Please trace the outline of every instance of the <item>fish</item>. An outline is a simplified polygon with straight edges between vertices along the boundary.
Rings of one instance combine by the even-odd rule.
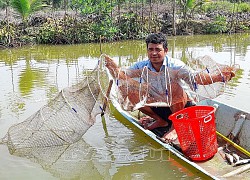
[[[225,154],[226,153],[222,150],[225,148],[221,147],[218,147],[218,151],[221,156],[224,160],[226,159]]]
[[[243,159],[241,160],[240,160],[235,163],[234,164],[233,166],[235,167],[240,165],[244,165],[245,164],[250,163],[250,159]]]
[[[233,159],[234,157],[234,161],[236,164],[239,160],[240,162],[240,156],[235,153],[232,153]]]
[[[225,157],[229,165],[230,163],[230,165],[234,164],[234,157],[228,153],[225,153]]]

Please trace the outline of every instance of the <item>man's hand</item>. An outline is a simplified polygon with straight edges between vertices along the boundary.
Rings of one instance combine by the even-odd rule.
[[[222,68],[221,71],[222,74],[225,82],[230,81],[234,76],[235,78],[235,69],[232,67],[226,66]]]
[[[113,77],[113,78],[124,79],[128,79],[128,76],[127,78],[123,71],[121,71],[117,64],[114,61],[114,60],[109,57],[110,56],[104,55],[105,61],[105,65],[109,70],[109,71]]]
[[[104,54],[105,62],[105,66],[109,69],[110,69],[114,70],[119,68],[116,64],[109,56],[105,55]]]

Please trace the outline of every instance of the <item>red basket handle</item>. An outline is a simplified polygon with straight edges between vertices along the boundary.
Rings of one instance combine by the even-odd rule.
[[[212,116],[210,115],[206,116],[204,119],[204,123],[207,123],[211,121],[212,120]]]
[[[177,116],[176,114],[176,119],[181,119],[185,116],[182,114],[178,114]]]

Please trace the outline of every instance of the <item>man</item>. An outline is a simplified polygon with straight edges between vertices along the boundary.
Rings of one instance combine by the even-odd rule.
[[[177,137],[176,131],[172,125],[172,121],[167,118],[172,114],[186,107],[195,105],[193,102],[190,92],[189,93],[190,88],[185,88],[185,86],[193,87],[195,83],[204,85],[211,84],[215,82],[227,81],[231,79],[234,75],[234,73],[227,69],[224,72],[223,69],[219,73],[212,75],[208,73],[201,73],[197,74],[189,67],[183,62],[177,59],[170,58],[167,54],[168,50],[166,37],[160,33],[154,33],[149,35],[146,39],[147,48],[148,60],[143,61],[135,63],[134,65],[129,68],[132,70],[142,70],[145,66],[150,71],[155,72],[159,72],[158,74],[166,73],[166,66],[171,74],[174,74],[175,81],[171,80],[171,85],[175,89],[171,92],[172,98],[172,104],[166,107],[160,107],[144,106],[138,109],[142,112],[147,115],[147,116],[140,119],[140,122],[146,130],[147,129],[152,130],[156,134],[161,137],[162,140],[166,142],[174,141]],[[106,65],[110,72],[111,72],[112,76],[127,82],[119,86],[120,91],[121,91],[124,98],[129,100],[134,105],[140,101],[140,95],[138,95],[139,89],[139,83],[131,78],[133,77],[129,73],[125,73],[116,65],[112,59],[105,55]],[[162,89],[166,88],[166,81],[159,80],[154,80],[154,82],[146,82],[150,83],[156,91],[150,92],[149,91],[149,95],[153,96],[158,94],[152,94],[159,91],[156,90],[158,88]],[[127,85],[131,84],[138,89],[133,90],[132,86],[127,89]],[[162,93],[160,94],[164,100]],[[159,78],[162,78],[161,74]]]
[[[166,37],[160,33],[154,33],[149,35],[146,39],[148,59],[149,60],[138,62],[129,69],[141,69],[146,66],[151,71],[157,72],[164,71],[165,67],[166,66],[178,72],[182,80],[187,82],[189,77],[186,75],[194,73],[189,67],[185,65],[185,63],[179,60],[168,57],[167,54],[168,50]],[[190,96],[182,98],[187,100],[183,102],[186,102],[181,106],[176,106],[179,108],[167,107],[157,107],[145,106],[138,109],[148,116],[140,119],[141,124],[147,129],[151,130],[160,136],[161,136],[163,141],[172,141],[178,138],[175,130],[172,125],[172,121],[168,119],[171,114],[186,107],[196,105],[192,101],[189,92],[185,92]],[[195,81],[199,84],[210,84],[216,82],[222,81],[221,75],[213,77],[211,82],[211,78],[207,78],[207,74],[205,74],[201,76],[198,76],[203,78],[195,78]],[[231,72],[223,72],[224,77],[225,75],[225,80],[230,80],[235,74]],[[154,119],[155,121],[151,123],[150,119]]]
[[[139,62],[133,65],[130,69],[142,69],[145,65],[151,71],[158,72],[162,71],[166,68],[163,66],[167,65],[170,69],[171,68],[178,70],[186,66],[182,61],[170,58],[167,55],[168,49],[167,45],[167,41],[164,35],[160,33],[157,34],[150,34],[146,39],[147,48],[147,52],[149,60]],[[140,119],[141,124],[147,129],[154,131],[157,134],[162,137],[163,141],[172,141],[177,138],[177,134],[172,125],[172,121],[167,118],[172,114],[170,107],[154,107],[146,106],[139,109],[142,112],[148,116]],[[149,122],[152,117],[155,121],[153,123],[149,124]],[[187,103],[186,107],[193,105],[192,103]]]

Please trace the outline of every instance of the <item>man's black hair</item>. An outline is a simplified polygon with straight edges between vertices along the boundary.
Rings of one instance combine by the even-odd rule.
[[[161,33],[151,33],[153,34],[149,34],[146,39],[147,48],[148,48],[148,44],[150,43],[157,44],[163,44],[163,48],[166,49],[168,46],[167,40],[165,35]]]

